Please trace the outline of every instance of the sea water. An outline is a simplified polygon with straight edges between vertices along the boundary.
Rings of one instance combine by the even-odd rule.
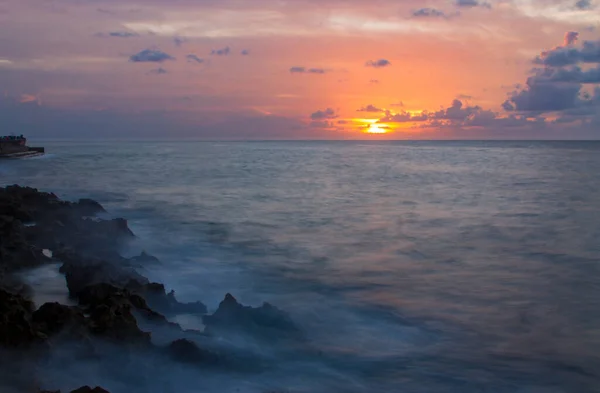
[[[259,376],[233,376],[216,382],[205,376],[199,381],[189,380],[190,391],[264,392],[266,388],[297,392],[600,392],[600,143],[588,142],[192,142],[188,141],[90,142],[45,142],[46,157],[0,162],[0,185],[18,183],[54,192],[66,200],[87,197],[99,200],[112,216],[125,216],[138,239],[128,252],[146,251],[160,258],[161,263],[143,267],[142,273],[172,289],[184,301],[203,300],[212,312],[228,291],[246,305],[257,306],[267,301],[287,311],[307,336],[310,351],[282,349],[251,343],[232,343],[273,362]],[[188,328],[201,328],[201,319],[181,315],[177,320]],[[59,292],[54,269],[50,294]],[[40,284],[39,269],[33,281]]]

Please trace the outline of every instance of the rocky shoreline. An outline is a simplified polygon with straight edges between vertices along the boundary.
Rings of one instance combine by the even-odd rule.
[[[135,379],[154,372],[152,367],[164,360],[205,370],[242,367],[244,361],[221,349],[217,341],[230,335],[248,335],[257,340],[283,339],[298,342],[303,340],[301,332],[286,313],[267,303],[257,308],[243,306],[230,294],[226,295],[216,312],[209,316],[203,302],[183,303],[178,301],[174,292],[167,292],[163,284],[151,282],[136,270],[136,266],[159,262],[156,258],[143,252],[138,257],[126,258],[119,253],[122,247],[135,238],[125,219],[99,219],[98,215],[107,214],[101,204],[91,199],[81,199],[76,202],[62,201],[55,194],[15,185],[0,189],[0,360],[9,367],[4,369],[3,379],[16,392],[56,392],[57,386],[37,386],[39,377],[63,348],[68,348],[69,361],[92,361],[110,363],[115,355],[126,358],[132,354],[141,355],[151,364],[127,364],[136,372],[124,384],[129,387],[121,391],[135,391]],[[69,295],[78,305],[72,306],[56,303],[47,303],[36,308],[30,298],[37,288],[29,288],[19,281],[16,274],[28,269],[60,262],[60,272],[64,274]],[[185,330],[168,319],[179,314],[200,315],[205,326],[203,331]],[[108,392],[99,386],[95,388],[71,386],[71,393]]]

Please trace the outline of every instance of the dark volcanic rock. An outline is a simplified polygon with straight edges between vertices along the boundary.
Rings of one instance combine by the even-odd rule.
[[[70,294],[76,297],[85,287],[100,283],[107,283],[122,288],[129,284],[132,280],[141,284],[147,284],[148,280],[139,274],[132,268],[125,267],[97,259],[90,259],[78,256],[77,254],[60,253],[55,256],[64,261],[59,271],[65,274],[67,284]]]
[[[211,315],[204,316],[203,320],[206,326],[206,332],[212,334],[226,332],[244,332],[258,337],[269,338],[300,338],[300,331],[286,313],[273,306],[268,303],[264,303],[261,307],[255,308],[241,305],[237,301],[231,294],[227,294],[215,313]]]
[[[92,389],[92,388],[88,386],[85,386],[78,389],[72,391],[69,393],[109,393],[108,391],[100,387],[96,387]]]
[[[167,349],[168,353],[172,359],[180,362],[187,363],[214,365],[219,361],[218,355],[209,351],[200,349],[194,342],[186,339],[179,339],[170,344]]]
[[[135,264],[139,265],[152,264],[158,263],[160,262],[158,258],[149,254],[144,251],[142,251],[140,255],[130,258],[129,260]]]
[[[80,215],[87,216],[94,216],[100,213],[105,213],[106,211],[101,204],[96,201],[91,199],[83,198],[84,199],[79,199],[78,203],[73,205],[78,211]]]
[[[162,316],[148,308],[145,302],[141,297],[134,295],[108,284],[96,284],[84,288],[79,294],[79,299],[81,304],[88,307],[90,324],[90,328],[93,333],[112,339],[119,341],[123,340],[129,342],[144,345],[150,345],[150,334],[142,331],[138,326],[137,321],[132,312],[132,307],[143,313],[143,315],[149,319],[162,320],[166,321]]]
[[[71,307],[56,303],[46,303],[32,314],[32,321],[36,329],[49,336],[58,333],[66,327],[83,330],[87,327],[87,321],[82,311],[75,307]]]
[[[43,254],[41,249],[33,245],[29,244],[24,233],[26,228],[23,226],[22,222],[15,218],[10,216],[0,215],[0,270],[5,271],[13,271],[21,268],[32,267],[42,264],[49,260]]]
[[[165,315],[184,314],[206,314],[207,310],[206,306],[202,302],[186,303],[181,303],[176,300],[174,291],[167,293],[163,284],[155,283],[150,283],[142,284],[135,280],[131,280],[126,286],[127,289],[144,297],[151,308],[156,310]]]
[[[16,295],[0,289],[0,345],[7,347],[15,347],[26,346],[41,338],[32,327],[30,319],[33,309],[33,303],[19,295]]]

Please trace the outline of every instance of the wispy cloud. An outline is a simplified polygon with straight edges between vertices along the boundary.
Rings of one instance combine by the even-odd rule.
[[[186,57],[187,61],[193,63],[204,63],[204,59],[201,58],[194,54],[188,54]]]

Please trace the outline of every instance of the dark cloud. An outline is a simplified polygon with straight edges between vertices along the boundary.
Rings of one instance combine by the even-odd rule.
[[[592,0],[580,0],[575,3],[575,8],[579,10],[589,10],[595,7],[593,5],[591,1]]]
[[[466,106],[459,100],[454,100],[449,107],[435,112],[422,112],[416,115],[406,111],[393,114],[388,112],[385,117],[378,120],[379,123],[420,123],[419,127],[426,128],[431,128],[435,127],[440,128],[449,127],[458,128],[481,127],[516,127],[536,124],[537,119],[531,119],[523,115],[515,115],[503,116],[491,110],[487,110],[477,106]]]
[[[328,71],[322,68],[308,68],[299,66],[295,66],[290,68],[290,73],[301,73],[320,74],[324,74]]]
[[[371,79],[369,82],[369,83],[374,84],[379,84],[380,82],[379,80],[375,79]]]
[[[392,113],[387,113],[385,117],[379,119],[379,122],[386,123],[399,123],[418,122],[422,122],[427,121],[431,119],[429,114],[425,112],[420,113],[422,114],[414,115],[405,111],[394,114]]]
[[[503,104],[503,107],[517,111],[532,112],[541,112],[561,111],[577,107],[580,100],[579,96],[581,85],[577,84],[547,83],[549,82],[538,81],[536,78],[530,78],[525,88],[519,91],[513,92],[509,100]]]
[[[337,113],[332,108],[328,108],[324,110],[320,110],[315,112],[310,115],[310,119],[315,121],[319,121],[331,119],[334,119],[338,117]]]
[[[211,51],[211,55],[224,56],[225,56],[229,55],[231,51],[229,46],[219,49],[215,49]]]
[[[381,59],[377,60],[370,60],[365,63],[366,67],[381,68],[386,67],[391,65],[391,62],[385,59]]]
[[[245,49],[240,52],[242,54],[240,55],[247,56],[250,54],[249,50]]]
[[[145,49],[138,53],[130,56],[130,62],[162,62],[168,60],[174,60],[175,58],[166,53],[156,49]]]
[[[446,18],[448,17],[444,12],[434,8],[430,8],[426,7],[427,8],[422,8],[415,10],[412,12],[412,16],[418,18]]]
[[[115,12],[107,9],[99,8],[95,10],[99,13],[101,13],[109,15],[114,15],[118,14]]]
[[[173,38],[173,42],[174,42],[176,46],[180,47],[187,42],[187,38],[177,36]]]
[[[186,58],[188,62],[197,63],[204,63],[204,59],[201,58],[194,54],[188,54],[186,57]]]
[[[510,94],[510,98],[501,105],[505,111],[539,114],[550,112],[557,113],[559,116],[555,123],[565,124],[570,123],[589,124],[591,116],[597,116],[600,111],[600,89],[596,88],[593,95],[582,88],[586,84],[600,84],[600,41],[595,42],[585,41],[582,47],[573,47],[579,35],[575,32],[567,32],[565,36],[565,46],[559,47],[543,53],[533,61],[545,67],[532,70],[533,75],[529,77],[524,87],[518,87]],[[599,63],[597,67],[584,69],[577,64],[582,63]]]
[[[535,79],[539,82],[555,82],[589,84],[600,84],[600,64],[599,66],[585,70],[578,66],[574,66],[567,68],[563,67],[559,68],[553,68],[549,67],[542,69],[535,70]]]
[[[579,37],[579,33],[574,31],[570,31],[565,33],[564,41],[564,45],[567,46],[572,45],[576,43]]]
[[[561,67],[570,65],[574,65],[578,63],[600,63],[600,41],[584,41],[581,48],[570,46],[566,47],[564,46],[555,48],[551,50],[543,52],[542,54],[534,59],[534,63],[545,65],[551,67]]]
[[[458,120],[463,121],[470,116],[481,111],[481,108],[478,106],[471,107],[469,106],[465,107],[461,101],[457,99],[454,99],[450,107],[447,108],[434,113],[432,116],[433,118],[441,120]]]
[[[167,74],[168,72],[167,70],[161,67],[159,67],[159,68],[151,70],[150,73],[153,74],[160,75]]]
[[[359,112],[369,112],[374,113],[385,112],[385,110],[383,109],[378,108],[371,104],[357,110]]]
[[[109,31],[108,36],[112,37],[123,38],[137,37],[139,35],[138,34],[134,32],[120,31],[113,31],[115,32],[110,32]]]
[[[462,8],[474,8],[476,7],[491,8],[491,6],[489,3],[480,1],[478,0],[456,0],[455,5]]]

